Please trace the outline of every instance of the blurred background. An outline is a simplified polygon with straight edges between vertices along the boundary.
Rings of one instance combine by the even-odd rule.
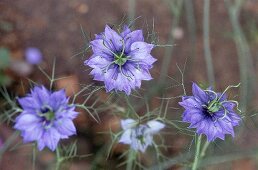
[[[182,76],[177,66],[184,71],[184,84],[186,88],[187,94],[191,94],[191,85],[193,81],[200,83],[205,87],[213,84],[216,90],[222,91],[229,85],[234,85],[241,82],[241,88],[230,90],[230,97],[240,101],[243,119],[242,126],[238,128],[234,140],[229,137],[226,142],[216,141],[210,148],[201,165],[203,169],[214,169],[253,170],[258,169],[258,143],[257,114],[258,92],[257,88],[258,32],[258,0],[227,0],[223,1],[207,0],[105,0],[61,0],[57,1],[49,0],[18,0],[14,1],[6,0],[0,0],[0,85],[6,87],[11,96],[22,95],[29,91],[31,80],[40,84],[48,84],[47,80],[37,67],[38,65],[48,73],[51,73],[53,61],[56,57],[56,77],[66,77],[55,82],[55,89],[65,88],[68,95],[73,95],[86,85],[93,83],[102,85],[93,81],[88,68],[83,63],[92,53],[86,50],[89,40],[93,39],[94,35],[103,31],[105,24],[118,25],[123,21],[128,22],[138,18],[133,23],[134,29],[143,29],[148,41],[159,45],[153,51],[153,56],[158,59],[151,72],[155,80],[148,82],[144,82],[144,93],[148,95],[150,108],[160,107],[162,101],[153,96],[173,97],[183,93],[180,82]],[[93,154],[87,158],[71,160],[64,169],[78,170],[85,169],[112,169],[120,162],[118,158],[123,151],[124,146],[116,146],[111,157],[107,161],[102,147],[107,145],[108,135],[102,135],[97,132],[108,131],[111,126],[114,131],[120,130],[119,119],[107,113],[100,113],[101,124],[96,123],[87,113],[82,113],[75,121],[78,132],[78,136],[71,138],[72,142],[77,140],[78,154]],[[7,170],[27,170],[32,168],[32,147],[28,145],[21,145],[17,147],[17,143],[21,143],[21,138],[17,137],[12,127],[12,122],[0,124],[0,147],[5,148],[0,151],[1,160],[0,169]],[[192,137],[179,133],[175,130],[164,138],[168,149],[163,152],[172,159],[165,160],[164,169],[185,169],[181,166],[188,160],[175,161],[173,158],[191,151]],[[47,150],[37,153],[36,164],[36,169],[50,169],[55,155]],[[180,120],[182,109],[175,108],[179,99],[169,102],[168,113],[169,118]],[[103,101],[108,97],[104,90],[95,95]],[[145,165],[152,165],[152,159],[145,155],[142,161]],[[3,97],[0,96],[0,109],[5,109]]]

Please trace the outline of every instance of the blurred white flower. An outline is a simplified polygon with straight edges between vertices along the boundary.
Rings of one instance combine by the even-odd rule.
[[[137,151],[145,152],[148,146],[153,144],[153,135],[157,133],[166,126],[162,123],[156,120],[153,120],[149,121],[145,124],[138,124],[135,120],[131,119],[124,119],[126,120],[121,120],[121,125],[123,130],[124,130],[122,135],[119,141],[121,143],[127,144],[131,146],[131,148]]]

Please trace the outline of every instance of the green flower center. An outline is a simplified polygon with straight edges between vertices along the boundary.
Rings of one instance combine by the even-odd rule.
[[[216,99],[215,99],[209,103],[207,109],[210,114],[212,114],[218,111],[219,111],[220,107],[221,109],[222,104]]]
[[[51,111],[49,111],[45,113],[44,112],[43,117],[46,117],[44,118],[48,121],[52,120],[55,116],[55,113]]]
[[[115,55],[115,59],[114,63],[120,66],[124,65],[125,64],[127,60],[127,56],[122,53],[123,54],[117,55]]]
[[[43,117],[43,119],[44,117],[46,121],[50,121],[54,119],[55,118],[55,114],[52,110],[52,109],[48,107],[44,107],[43,109],[42,107],[40,114],[39,112],[39,116]]]

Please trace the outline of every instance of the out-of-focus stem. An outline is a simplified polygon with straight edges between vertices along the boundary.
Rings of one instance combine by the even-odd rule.
[[[210,33],[209,25],[210,7],[210,0],[204,0],[203,17],[203,29],[204,47],[204,53],[206,64],[208,77],[209,83],[210,85],[214,85],[215,80],[214,76],[214,72],[213,68],[211,52],[210,48],[209,31]]]
[[[55,169],[58,170],[59,170],[62,162],[62,157],[61,159],[60,153],[59,146],[57,146],[56,151],[56,165]]]
[[[177,26],[178,26],[179,22],[179,17],[180,19],[183,3],[185,1],[180,0],[178,1],[172,1],[175,3],[171,3],[169,0],[168,3],[170,3],[171,9],[171,11],[174,17],[173,18],[172,25],[171,29],[169,33],[169,38],[167,44],[172,45],[174,42],[174,38],[172,34],[172,33]],[[163,84],[168,73],[169,68],[172,57],[173,48],[169,47],[168,46],[165,50],[165,54],[163,59],[161,67],[161,71],[160,75],[159,82],[161,85]],[[177,5],[174,4],[177,2]]]
[[[202,149],[200,154],[200,158],[203,158],[205,156],[206,152],[207,149],[210,143],[211,142],[206,141]]]
[[[136,4],[135,0],[128,0],[128,15],[129,23],[135,19],[135,12]],[[131,26],[133,29],[134,25],[134,24],[132,24]]]
[[[187,69],[190,70],[191,70],[193,61],[194,61],[196,53],[196,22],[194,10],[194,6],[193,5],[194,1],[184,0],[184,6],[186,14],[187,26],[191,48],[188,55],[187,56]],[[188,74],[191,72],[185,72],[185,76],[184,74],[185,79],[188,79]]]
[[[228,9],[228,10],[230,21],[232,25],[234,36],[234,40],[235,42],[238,55],[239,66],[240,70],[240,78],[242,86],[241,85],[240,92],[240,107],[243,112],[245,112],[250,98],[251,92],[251,87],[250,89],[251,82],[250,82],[253,70],[252,63],[252,59],[248,43],[242,30],[239,21],[239,15],[241,7],[244,2],[244,1],[240,0],[236,0],[235,2],[231,4],[228,0],[225,0],[225,3]]]
[[[126,167],[126,170],[132,170],[133,168],[133,166],[136,155],[134,150],[130,149],[128,155]]]
[[[12,134],[3,145],[0,150],[0,162],[2,157],[2,156],[5,152],[10,146],[18,136],[19,134],[20,133],[16,132]]]

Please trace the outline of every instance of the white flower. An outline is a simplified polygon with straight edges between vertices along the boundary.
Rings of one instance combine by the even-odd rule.
[[[153,144],[153,135],[157,133],[166,126],[162,123],[156,120],[153,120],[149,121],[145,124],[141,124],[139,125],[135,120],[131,119],[124,119],[126,120],[121,120],[121,124],[122,128],[124,131],[119,141],[121,143],[127,144],[131,146],[131,148],[137,151],[145,152],[148,146]]]

